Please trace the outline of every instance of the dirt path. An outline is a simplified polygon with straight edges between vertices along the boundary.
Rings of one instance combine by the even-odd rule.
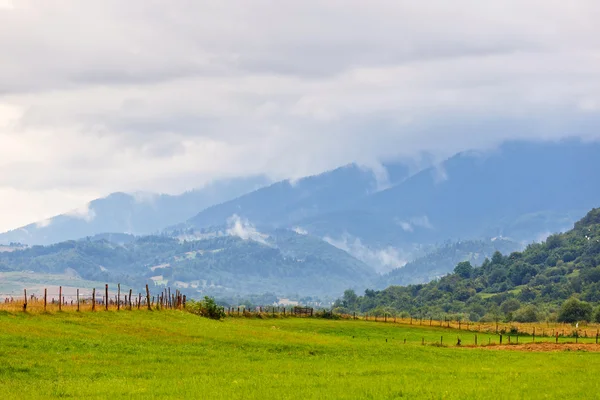
[[[539,343],[532,343],[513,345],[500,345],[484,346],[483,348],[490,350],[506,350],[513,351],[536,352],[547,352],[570,351],[600,352],[600,344],[595,344],[583,343],[585,344],[567,343],[559,344],[544,342]]]

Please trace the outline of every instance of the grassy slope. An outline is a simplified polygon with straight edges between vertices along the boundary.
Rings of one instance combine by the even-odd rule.
[[[21,399],[48,397],[101,398],[298,398],[474,398],[537,398],[542,397],[593,398],[600,388],[600,382],[595,375],[600,367],[600,356],[596,353],[577,352],[533,353],[420,346],[421,338],[433,343],[443,334],[445,340],[455,342],[456,332],[434,328],[397,326],[361,321],[334,321],[299,319],[229,319],[223,322],[216,322],[180,312],[123,312],[72,313],[38,315],[10,314],[0,311],[0,398]],[[488,338],[481,334],[480,343]]]

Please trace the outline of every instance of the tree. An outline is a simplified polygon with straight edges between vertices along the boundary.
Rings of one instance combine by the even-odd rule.
[[[564,302],[560,310],[558,318],[558,322],[574,323],[580,321],[585,321],[589,322],[592,318],[592,306],[588,303],[580,301],[575,298],[571,298]]]
[[[503,302],[500,307],[503,313],[508,314],[513,312],[517,310],[521,307],[521,303],[516,299],[512,298]]]
[[[600,323],[600,306],[595,310],[594,317],[594,322]]]
[[[518,322],[537,322],[539,319],[538,313],[536,307],[532,305],[528,305],[521,308],[514,313],[514,320]]]
[[[562,246],[563,245],[563,241],[561,235],[557,234],[554,234],[549,236],[546,240],[546,244],[547,248],[551,250]]]
[[[344,292],[343,299],[343,303],[344,307],[351,309],[353,309],[357,306],[358,297],[354,290],[350,289],[349,289],[345,291]]]
[[[492,261],[491,259],[492,264],[497,264],[495,265],[502,264],[503,264],[504,260],[504,258],[500,252],[499,251],[495,251],[492,257]]]
[[[473,271],[473,267],[469,261],[465,261],[458,263],[456,267],[454,269],[454,273],[465,279],[470,278]]]

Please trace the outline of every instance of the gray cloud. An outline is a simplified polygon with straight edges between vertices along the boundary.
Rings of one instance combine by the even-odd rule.
[[[458,1],[433,0],[426,2],[374,0],[280,2],[271,0],[209,2],[185,0],[107,0],[103,1],[1,0],[0,5],[0,187],[0,206],[15,209],[3,229],[27,222],[33,215],[23,209],[38,206],[37,219],[80,206],[94,196],[116,190],[180,192],[219,177],[264,173],[276,178],[298,177],[354,161],[373,167],[386,158],[418,156],[426,151],[438,159],[467,148],[487,149],[508,138],[555,139],[567,136],[597,138],[600,113],[600,30],[596,22],[600,4],[594,0]],[[32,197],[44,193],[52,199],[45,207]],[[376,170],[385,186],[385,172]]]

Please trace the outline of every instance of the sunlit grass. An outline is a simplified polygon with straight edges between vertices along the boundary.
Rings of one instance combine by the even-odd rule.
[[[455,347],[457,336],[461,336],[463,344],[472,344],[475,334],[437,327],[391,324],[360,321],[336,321],[301,318],[228,318],[224,321],[207,320],[181,311],[118,311],[106,312],[65,312],[33,315],[0,311],[0,399],[64,397],[81,398],[313,398],[534,398],[545,397],[594,398],[600,385],[596,376],[600,363],[600,353],[574,352],[540,353],[511,352]],[[499,340],[496,335],[478,334],[479,344]],[[425,345],[439,342],[442,335],[448,347]]]

